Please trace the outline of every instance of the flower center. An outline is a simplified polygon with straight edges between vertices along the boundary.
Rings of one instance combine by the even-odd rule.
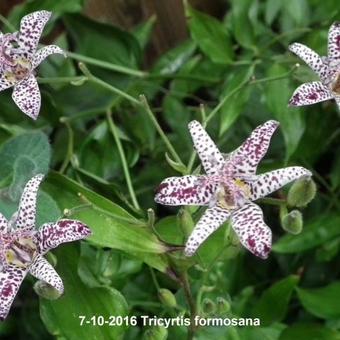
[[[340,95],[340,72],[339,72],[337,73],[336,73],[330,85],[331,91],[337,95]]]
[[[25,51],[20,48],[15,34],[5,34],[2,38],[1,42],[0,51],[0,62],[1,72],[7,81],[13,85],[18,82],[28,77],[32,70],[32,66],[30,61],[27,57]]]
[[[5,252],[5,256],[7,264],[25,268],[29,266],[37,253],[37,249],[36,245],[31,237],[23,236],[15,239],[11,243],[9,247]]]
[[[242,206],[245,202],[250,196],[250,188],[248,184],[241,179],[237,178],[238,179],[232,179],[227,182],[229,183],[224,183],[220,185],[218,189],[216,194],[217,204],[221,207],[227,209],[234,209]]]

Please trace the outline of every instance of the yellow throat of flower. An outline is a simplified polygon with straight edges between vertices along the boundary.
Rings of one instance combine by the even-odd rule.
[[[240,179],[236,178],[233,182],[234,189],[227,186],[220,186],[217,192],[217,202],[219,206],[227,210],[234,209],[238,206],[237,197],[239,195],[241,195],[243,199],[247,199],[249,198],[251,193],[249,185]]]
[[[16,62],[15,66],[11,66],[10,69],[9,69],[4,72],[4,76],[7,81],[13,85],[19,81],[23,80],[25,78],[30,74],[32,66],[30,61],[23,57],[21,57],[16,60]]]
[[[6,260],[9,265],[14,265],[18,267],[25,268],[32,262],[32,260],[37,253],[37,248],[35,244],[31,238],[25,237],[20,237],[12,243],[10,248],[6,251]]]

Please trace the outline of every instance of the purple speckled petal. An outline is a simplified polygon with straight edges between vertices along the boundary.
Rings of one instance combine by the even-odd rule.
[[[13,83],[12,83],[5,78],[4,77],[2,74],[0,77],[0,91],[2,91],[13,86]]]
[[[16,227],[25,229],[29,230],[33,230],[35,228],[36,208],[37,195],[40,184],[45,175],[39,174],[29,180],[26,185],[22,194],[19,205],[18,214],[16,221]]]
[[[328,56],[329,58],[338,59],[340,58],[340,22],[334,22],[330,28],[329,30],[328,39]]]
[[[213,175],[217,174],[218,170],[223,166],[224,160],[222,155],[215,144],[202,126],[198,121],[191,121],[188,126],[195,148],[202,163],[203,168],[208,175]]]
[[[28,270],[25,268],[21,268],[14,266],[8,265],[4,271],[0,272],[0,320],[4,320],[7,316],[14,299],[24,278],[26,275]]]
[[[38,279],[44,281],[58,290],[58,292],[62,294],[64,292],[64,288],[63,283],[61,279],[53,267],[45,258],[40,255],[37,255],[30,267],[29,273]]]
[[[257,127],[240,147],[232,153],[231,157],[231,161],[234,162],[235,169],[236,175],[251,174],[255,174],[258,165],[261,160],[265,155],[269,147],[271,138],[276,129],[280,124],[274,120],[270,120],[265,123]]]
[[[333,98],[332,93],[328,89],[328,88],[318,81],[313,82],[305,83],[297,88],[294,92],[289,102],[289,106],[300,106],[309,105],[328,100]]]
[[[200,176],[186,175],[188,176],[176,177],[170,177],[163,180],[157,189],[155,197],[155,201],[158,203],[168,205],[208,205],[216,188],[216,184],[208,183],[206,176]]]
[[[59,47],[55,45],[49,45],[42,48],[35,53],[33,58],[32,67],[34,69],[47,57],[52,54],[61,54],[65,57],[66,57],[66,53]]]
[[[253,201],[264,197],[270,194],[279,189],[285,185],[293,181],[306,176],[310,177],[312,174],[310,171],[302,167],[295,166],[274,170],[257,176],[255,181],[248,181],[251,191],[251,195],[250,199]]]
[[[28,78],[20,82],[14,86],[14,90],[12,96],[13,100],[22,111],[32,119],[36,120],[39,114],[41,103],[41,97],[39,88],[36,79],[32,73]]]
[[[51,12],[43,10],[41,11],[37,11],[29,14],[23,17],[20,24],[20,28],[18,36],[19,42],[20,47],[27,52],[29,58],[31,59],[36,50],[43,30],[45,25],[50,18]]]
[[[242,245],[255,255],[263,259],[266,259],[271,249],[272,241],[272,233],[269,227],[264,223],[262,210],[255,204],[251,203],[247,203],[239,209],[233,212],[231,216],[232,226],[239,238]]]
[[[293,44],[289,46],[289,50],[294,53],[298,56],[320,77],[321,81],[325,81],[329,75],[329,71],[328,66],[323,63],[321,57],[315,52],[308,47],[302,44],[298,43],[293,43]]]
[[[192,256],[203,242],[217,229],[228,219],[230,215],[230,211],[220,207],[216,206],[206,210],[196,225],[193,231],[187,241],[184,252],[186,256]]]
[[[44,254],[51,249],[54,248],[63,243],[79,240],[83,239],[91,235],[91,231],[86,225],[81,222],[76,220],[62,219],[55,223],[48,223],[43,225],[39,230],[37,235],[39,247],[39,253]]]
[[[8,221],[4,215],[0,213],[0,233],[3,233],[7,231],[8,225]]]

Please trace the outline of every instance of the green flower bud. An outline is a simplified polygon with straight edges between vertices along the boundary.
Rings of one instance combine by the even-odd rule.
[[[290,233],[295,235],[301,233],[303,226],[303,217],[300,211],[296,210],[293,210],[283,217],[281,223],[284,230]]]
[[[181,208],[178,214],[179,222],[180,223],[183,230],[187,237],[190,235],[194,227],[194,222],[188,210],[184,208]]]
[[[216,305],[211,299],[207,298],[205,298],[202,303],[202,309],[205,314],[212,314],[216,312]]]
[[[146,330],[143,335],[142,340],[166,340],[168,336],[168,332],[166,328],[161,326],[156,326],[158,327],[153,327]]]
[[[33,288],[37,295],[49,300],[54,300],[58,299],[61,295],[61,293],[52,286],[47,283],[44,281],[39,280],[34,284]]]
[[[216,301],[217,303],[217,309],[219,314],[223,314],[229,312],[230,310],[230,304],[227,300],[222,297],[218,297]]]
[[[289,206],[296,207],[303,207],[305,206],[312,201],[315,196],[316,192],[316,185],[314,181],[310,177],[306,177],[298,180],[292,185],[288,193],[287,200]]]
[[[177,303],[176,299],[174,295],[170,290],[163,288],[162,288],[158,290],[158,296],[161,302],[166,306],[172,308],[176,307]]]

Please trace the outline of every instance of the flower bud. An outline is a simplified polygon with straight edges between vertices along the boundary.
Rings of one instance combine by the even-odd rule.
[[[216,312],[216,305],[211,299],[207,298],[205,298],[202,303],[202,309],[205,314],[212,314]]]
[[[162,288],[158,290],[158,296],[161,302],[166,306],[172,308],[176,307],[177,304],[176,299],[174,295],[170,290],[163,288]]]
[[[217,309],[219,314],[223,314],[229,312],[230,310],[230,304],[227,300],[222,297],[218,297],[216,301],[217,303]]]
[[[289,206],[296,207],[303,207],[307,205],[308,203],[312,201],[315,196],[316,192],[316,185],[314,181],[310,177],[306,177],[295,181],[295,182],[291,187],[288,193],[287,200]]]
[[[178,214],[179,221],[186,236],[189,236],[191,233],[194,227],[194,222],[188,210],[184,208],[181,208]]]
[[[284,230],[290,233],[295,235],[301,233],[303,226],[303,217],[300,211],[297,210],[293,210],[290,212],[282,218],[281,223]]]
[[[166,328],[161,326],[156,326],[158,327],[153,327],[146,330],[143,335],[142,340],[166,340],[168,336],[168,332]]]
[[[37,295],[49,300],[55,300],[59,298],[62,294],[56,289],[52,286],[47,283],[47,282],[40,280],[34,284],[33,288]]]

